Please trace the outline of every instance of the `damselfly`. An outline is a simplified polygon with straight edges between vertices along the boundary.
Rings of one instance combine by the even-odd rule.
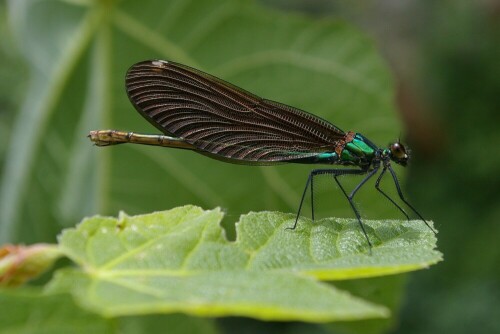
[[[380,182],[388,170],[391,175],[400,199],[432,230],[430,226],[415,208],[405,199],[391,162],[406,166],[409,159],[407,148],[398,140],[385,148],[380,148],[360,133],[342,130],[324,119],[293,107],[259,97],[211,75],[184,65],[169,61],[151,60],[135,64],[128,71],[126,77],[126,89],[130,100],[143,117],[161,131],[165,135],[149,135],[113,130],[90,131],[89,137],[98,147],[126,143],[134,143],[192,150],[215,159],[233,163],[259,165],[270,165],[282,163],[320,164],[345,166],[341,168],[314,169],[310,172],[300,202],[295,222],[289,229],[296,229],[307,190],[311,189],[312,217],[314,221],[314,177],[320,175],[331,175],[348,201],[354,212],[370,248],[372,244],[367,234],[359,212],[353,200],[357,192],[366,182],[380,171],[375,182],[375,188],[403,213],[409,219],[406,211],[380,188]],[[365,175],[360,183],[348,194],[338,178],[344,175]]]

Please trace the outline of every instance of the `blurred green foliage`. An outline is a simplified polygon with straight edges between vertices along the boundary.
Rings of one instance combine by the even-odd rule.
[[[460,1],[439,3],[428,2],[429,15],[426,30],[421,32],[423,73],[416,81],[428,99],[429,115],[435,117],[440,132],[432,137],[442,139],[442,143],[428,143],[417,156],[408,181],[412,196],[435,220],[440,231],[440,247],[446,255],[444,264],[436,270],[413,278],[409,287],[410,296],[402,325],[414,329],[404,333],[440,333],[444,332],[465,333],[476,331],[487,333],[500,332],[500,320],[497,315],[500,308],[500,249],[497,244],[500,233],[500,156],[498,149],[500,142],[499,120],[500,94],[500,3],[493,1],[476,2]],[[424,190],[433,188],[433,197],[425,196]]]
[[[168,333],[178,334],[193,333],[213,334],[218,333],[214,321],[203,319],[199,319],[180,314],[164,315],[131,316],[112,319],[107,319],[85,310],[75,305],[74,300],[68,294],[45,295],[37,290],[24,288],[10,291],[0,291],[0,305],[10,305],[0,312],[0,321],[2,333],[25,333],[40,334],[47,333],[54,334],[85,333],[106,334],[111,333],[142,334],[157,333],[168,329]]]

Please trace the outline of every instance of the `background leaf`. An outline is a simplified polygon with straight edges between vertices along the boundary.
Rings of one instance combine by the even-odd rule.
[[[417,222],[408,222],[406,227],[390,226],[368,222],[371,237],[377,237],[372,255],[367,255],[367,245],[355,221],[332,224],[332,220],[313,225],[306,224],[297,231],[285,230],[285,226],[294,222],[294,216],[275,213],[256,213],[243,217],[238,224],[238,233],[236,242],[229,242],[220,226],[221,210],[204,211],[196,207],[186,206],[167,211],[132,217],[122,214],[119,219],[98,217],[85,220],[75,229],[67,229],[60,238],[60,250],[78,264],[81,269],[68,269],[58,273],[48,291],[70,291],[88,308],[106,315],[129,315],[160,312],[182,312],[206,316],[238,315],[270,320],[298,320],[316,322],[357,319],[387,316],[386,309],[364,301],[307,277],[332,278],[352,278],[411,270],[432,264],[440,259],[440,254],[433,250],[436,241],[431,230],[415,228]]]
[[[112,329],[112,324],[108,321],[100,317],[93,313],[83,310],[75,305],[70,296],[64,294],[47,296],[33,289],[17,289],[19,290],[7,291],[0,290],[0,305],[8,305],[8,307],[2,307],[0,314],[1,333],[51,333],[55,334],[59,333],[63,334],[70,333],[110,333]]]
[[[309,170],[309,166],[254,167],[229,165],[189,152],[143,147],[119,147],[104,149],[94,147],[84,138],[90,129],[114,128],[157,133],[132,107],[124,92],[124,75],[128,67],[140,60],[155,58],[170,59],[200,68],[262,96],[299,107],[331,120],[345,130],[358,130],[374,140],[384,143],[398,134],[392,101],[392,82],[383,63],[368,39],[344,23],[326,20],[314,20],[296,15],[286,15],[262,9],[249,1],[164,1],[76,2],[19,0],[9,3],[13,29],[31,69],[31,82],[23,105],[14,126],[10,148],[7,153],[0,198],[0,239],[12,241],[30,241],[51,240],[60,226],[70,226],[83,216],[97,213],[110,214],[125,208],[130,213],[148,212],[190,203],[208,207],[223,206],[233,218],[251,210],[275,210],[295,211]],[[335,215],[352,215],[344,199],[327,197],[335,190],[329,187],[318,187],[318,198],[328,198],[328,209],[336,201]],[[377,204],[378,195],[373,203],[360,194],[360,202]],[[382,211],[366,209],[374,218]],[[389,205],[388,212],[398,213]]]
[[[113,318],[115,319],[104,318],[76,306],[71,297],[66,294],[46,295],[35,289],[24,288],[10,291],[0,290],[0,304],[7,307],[3,307],[0,313],[0,333],[48,333],[52,334],[85,333],[124,333],[129,334],[154,333],[166,331],[170,333],[193,333],[208,334],[217,333],[213,321],[189,317],[185,315],[155,315]]]

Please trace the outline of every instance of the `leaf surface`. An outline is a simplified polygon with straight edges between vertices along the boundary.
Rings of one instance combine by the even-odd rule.
[[[361,232],[353,221],[324,220],[315,224],[304,221],[296,231],[284,229],[293,223],[293,215],[267,212],[244,215],[237,224],[237,241],[228,241],[220,224],[223,214],[219,209],[205,211],[195,206],[184,206],[167,211],[138,216],[121,214],[119,218],[97,217],[84,220],[77,228],[64,231],[60,238],[60,250],[78,264],[80,269],[67,269],[58,273],[48,291],[71,291],[84,306],[107,315],[126,315],[161,312],[169,313],[180,312],[205,316],[246,316],[268,320],[298,320],[316,322],[383,317],[389,316],[387,309],[348,294],[318,280],[328,278],[342,279],[381,275],[423,268],[440,260],[440,254],[434,250],[435,238],[433,234],[412,221],[398,227],[399,222],[367,222],[369,232],[375,243],[373,255],[369,254]]]

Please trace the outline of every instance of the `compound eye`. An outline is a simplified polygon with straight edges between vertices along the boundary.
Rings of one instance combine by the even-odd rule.
[[[400,143],[398,142],[390,145],[390,149],[392,157],[396,160],[400,160],[400,161],[409,159],[408,158],[405,147]]]

